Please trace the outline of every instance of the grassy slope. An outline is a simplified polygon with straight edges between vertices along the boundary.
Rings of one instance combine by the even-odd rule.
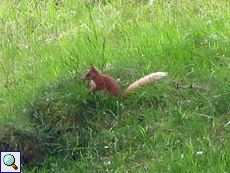
[[[115,1],[108,5],[96,4],[92,7],[79,2],[69,1],[57,6],[51,1],[28,1],[18,2],[4,1],[1,5],[1,39],[0,54],[1,72],[0,81],[1,89],[0,94],[2,131],[1,135],[3,139],[7,136],[18,136],[16,141],[12,142],[17,150],[25,150],[28,144],[19,144],[27,138],[39,145],[31,151],[40,153],[39,164],[24,165],[24,171],[34,171],[38,169],[45,172],[60,172],[64,170],[68,172],[126,172],[229,172],[229,126],[224,126],[229,120],[229,31],[229,2],[224,0],[219,2],[202,0],[194,1],[167,1],[159,0],[152,3],[123,3]],[[142,76],[155,71],[169,71],[169,76],[142,89],[128,98],[119,100],[103,99],[98,96],[90,96],[86,94],[89,85],[80,78],[92,63],[118,80],[124,90],[130,83]],[[174,83],[184,86],[194,85],[208,90],[208,92],[197,89],[175,89]],[[8,128],[13,129],[12,133],[3,132]],[[45,153],[41,152],[41,148],[46,148]]]

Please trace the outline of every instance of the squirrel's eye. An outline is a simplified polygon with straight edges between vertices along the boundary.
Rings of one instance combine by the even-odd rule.
[[[88,76],[92,75],[90,74],[90,73],[86,75]]]

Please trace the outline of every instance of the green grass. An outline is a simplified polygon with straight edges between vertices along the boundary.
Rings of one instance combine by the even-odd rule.
[[[1,1],[0,8],[0,29],[1,33],[0,52],[0,102],[1,106],[0,113],[1,128],[0,135],[0,150],[18,150],[22,151],[23,172],[211,172],[229,172],[230,156],[229,152],[230,144],[230,126],[226,124],[230,121],[230,102],[229,97],[230,89],[230,60],[229,46],[230,38],[229,8],[230,4],[228,0],[214,1],[199,0],[195,1],[176,1],[156,0],[152,2],[133,0],[128,2],[115,0],[105,3],[81,1],[35,1],[10,1]],[[169,73],[168,77],[164,77],[150,85],[141,88],[128,97],[120,99],[101,98],[99,94],[93,95],[88,95],[89,83],[84,81],[82,77],[91,65],[96,66],[105,73],[117,79],[123,91],[132,82],[149,73],[159,71],[164,71]],[[175,89],[177,84],[185,89]],[[189,88],[190,84],[197,88]]]

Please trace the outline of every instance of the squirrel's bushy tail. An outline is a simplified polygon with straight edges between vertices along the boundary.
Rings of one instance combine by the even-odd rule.
[[[142,78],[141,78],[130,85],[125,92],[126,93],[127,93],[134,90],[135,89],[141,86],[143,86],[154,81],[154,80],[159,79],[164,76],[167,76],[168,73],[164,72],[155,72],[157,73],[152,73]]]

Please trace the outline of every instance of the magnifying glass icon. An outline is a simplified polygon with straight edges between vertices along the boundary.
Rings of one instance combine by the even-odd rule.
[[[3,160],[4,164],[8,166],[12,166],[16,171],[18,168],[14,163],[15,163],[15,159],[13,155],[9,154],[8,154],[4,156]]]

